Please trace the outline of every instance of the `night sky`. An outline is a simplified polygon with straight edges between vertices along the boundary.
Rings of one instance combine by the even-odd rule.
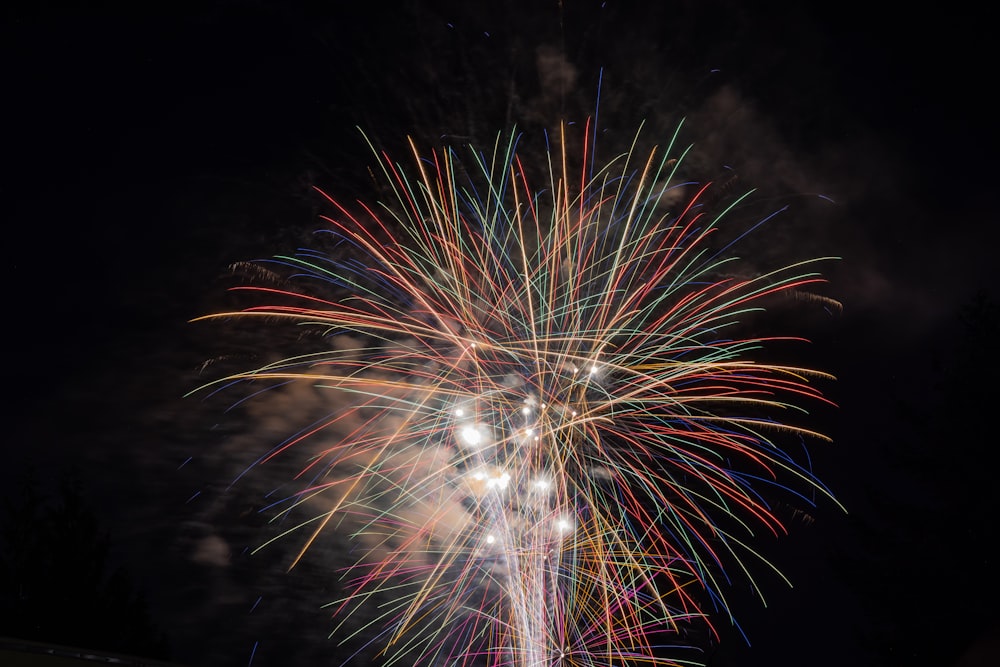
[[[849,512],[823,502],[804,520],[790,522],[790,536],[761,546],[793,581],[794,589],[767,578],[768,607],[747,598],[736,610],[751,645],[732,632],[704,658],[711,665],[956,665],[977,641],[1000,635],[995,552],[997,441],[992,424],[998,326],[993,266],[997,237],[992,35],[978,11],[953,3],[923,14],[869,14],[870,5],[770,3],[564,1],[306,3],[211,1],[200,3],[90,3],[88,9],[24,1],[0,10],[5,121],[3,178],[7,425],[0,479],[11,499],[24,472],[33,468],[46,488],[71,471],[111,541],[111,565],[126,565],[176,663],[194,666],[334,664],[345,658],[326,637],[333,576],[320,554],[290,575],[283,570],[292,547],[246,556],[264,533],[259,496],[284,473],[278,469],[232,483],[259,451],[304,425],[311,407],[291,401],[250,414],[224,412],[225,402],[182,397],[200,383],[203,361],[267,346],[264,333],[226,340],[188,320],[221,307],[233,262],[264,257],[307,244],[325,209],[313,185],[347,200],[375,198],[367,170],[373,161],[357,127],[393,150],[410,134],[428,146],[450,141],[491,145],[496,133],[517,124],[527,145],[541,146],[541,130],[598,114],[599,144],[623,151],[642,122],[645,141],[665,143],[680,120],[698,166],[739,174],[739,183],[792,212],[748,241],[743,251],[751,266],[821,255],[843,258],[823,270],[844,312],[798,323],[813,341],[809,362],[839,377],[827,392],[840,408],[816,417],[835,442],[811,449],[816,471]]]

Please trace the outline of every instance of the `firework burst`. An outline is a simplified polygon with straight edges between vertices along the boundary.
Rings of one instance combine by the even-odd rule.
[[[802,415],[805,403],[825,401],[814,382],[830,377],[820,372],[758,361],[755,351],[788,339],[743,336],[744,320],[780,295],[800,294],[821,281],[812,261],[739,278],[729,244],[716,242],[722,219],[742,198],[716,214],[706,213],[706,187],[684,182],[679,171],[685,153],[675,142],[640,159],[634,149],[598,167],[589,127],[582,132],[582,164],[571,168],[567,149],[547,151],[549,180],[540,190],[530,183],[512,135],[462,161],[451,148],[422,154],[411,141],[413,163],[407,167],[375,151],[384,185],[392,192],[384,204],[347,206],[328,196],[330,252],[302,251],[261,264],[258,276],[280,276],[282,281],[234,288],[254,300],[247,307],[206,317],[300,325],[320,334],[322,348],[221,378],[200,391],[247,383],[256,391],[302,382],[329,392],[343,408],[272,450],[261,462],[306,449],[299,487],[274,513],[289,523],[278,538],[299,534],[300,556],[326,531],[349,535],[362,555],[343,574],[344,597],[331,603],[339,624],[333,636],[373,635],[386,664],[465,665],[681,665],[698,661],[683,651],[685,630],[728,617],[727,572],[736,572],[755,587],[752,572],[764,561],[751,547],[754,534],[785,530],[767,498],[785,484],[821,491],[826,489],[779,447],[779,440],[824,437],[778,415]],[[356,619],[367,606],[376,631]]]

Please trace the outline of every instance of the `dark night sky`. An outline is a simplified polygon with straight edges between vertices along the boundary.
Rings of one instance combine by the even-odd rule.
[[[322,570],[284,577],[277,562],[248,565],[240,553],[257,535],[244,510],[253,489],[225,492],[251,445],[277,436],[266,427],[249,436],[214,408],[180,397],[196,383],[199,363],[226,346],[186,322],[217,304],[228,264],[292,248],[319,225],[314,183],[345,198],[366,195],[368,156],[355,125],[391,146],[409,133],[432,142],[445,134],[487,142],[512,119],[526,131],[591,114],[602,69],[600,120],[608,143],[616,148],[645,119],[648,135],[664,136],[681,119],[703,162],[733,167],[745,182],[784,201],[828,195],[836,205],[803,204],[802,214],[749,246],[756,258],[838,255],[828,293],[845,303],[843,316],[810,325],[820,365],[840,377],[830,393],[841,407],[825,424],[836,442],[815,454],[817,470],[850,512],[824,507],[771,551],[796,584],[790,592],[775,582],[768,609],[748,603],[741,617],[754,646],[729,637],[710,665],[953,664],[974,639],[999,622],[980,596],[999,587],[987,553],[981,551],[998,503],[987,485],[974,490],[997,459],[991,433],[978,410],[996,362],[983,360],[977,373],[960,376],[972,397],[959,404],[936,389],[972,347],[955,317],[980,291],[993,295],[995,128],[990,122],[991,38],[978,12],[953,3],[925,15],[870,15],[867,5],[751,9],[738,2],[564,2],[547,1],[355,3],[211,2],[188,9],[177,3],[93,4],[86,10],[49,3],[23,3],[2,9],[5,243],[8,425],[1,480],[7,484],[30,463],[53,475],[75,466],[115,544],[115,556],[135,573],[179,662],[195,666],[245,665],[257,641],[256,666],[338,661],[326,639]],[[543,54],[555,53],[577,73],[565,96],[556,96],[538,82],[555,70]]]

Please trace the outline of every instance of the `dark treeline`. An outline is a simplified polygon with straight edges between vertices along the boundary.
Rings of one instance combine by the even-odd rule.
[[[168,658],[167,640],[155,628],[142,593],[137,591],[125,566],[113,566],[111,560],[111,539],[88,504],[79,478],[69,473],[63,475],[52,493],[44,490],[35,471],[23,471],[19,481],[3,500],[0,510],[0,636],[154,658]]]
[[[928,347],[922,357],[911,360],[919,367],[909,370],[922,379],[896,397],[886,396],[884,409],[885,428],[872,428],[872,451],[886,462],[878,483],[867,490],[870,507],[852,514],[857,544],[845,545],[840,562],[845,579],[860,592],[859,619],[869,619],[863,632],[870,651],[882,665],[973,665],[974,650],[999,626],[995,602],[1000,593],[1000,579],[996,571],[997,515],[1000,505],[994,486],[999,454],[997,449],[995,392],[992,385],[1000,370],[994,348],[1000,337],[1000,305],[983,293],[958,309],[956,332],[944,348]]]

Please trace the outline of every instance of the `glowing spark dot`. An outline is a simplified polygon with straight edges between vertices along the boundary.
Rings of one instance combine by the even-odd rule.
[[[473,426],[467,426],[462,429],[461,434],[462,441],[469,446],[476,446],[482,443],[483,439],[483,435],[479,429]]]
[[[505,489],[508,485],[511,478],[507,472],[498,477],[492,477],[487,480],[487,486],[490,488],[501,489]]]

